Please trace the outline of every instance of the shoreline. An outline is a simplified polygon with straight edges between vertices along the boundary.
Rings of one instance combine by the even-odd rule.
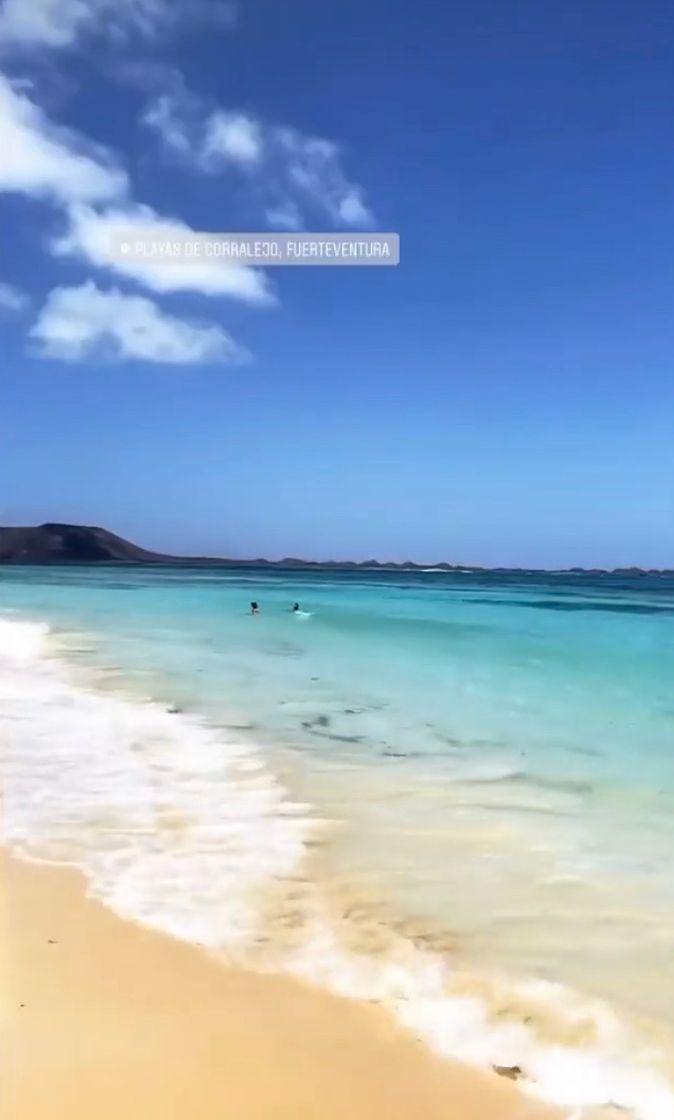
[[[593,1005],[558,986],[493,989],[486,973],[447,985],[441,959],[431,952],[417,969],[415,941],[403,935],[402,953],[383,954],[368,942],[360,970],[340,905],[325,927],[345,951],[334,956],[310,922],[299,959],[265,952],[265,945],[294,944],[296,893],[289,894],[290,912],[269,913],[270,925],[247,924],[249,893],[285,882],[288,854],[295,870],[308,853],[295,850],[305,833],[298,811],[308,807],[287,797],[292,785],[264,782],[263,754],[236,738],[227,752],[218,726],[150,696],[104,687],[67,656],[68,644],[44,622],[19,621],[16,611],[3,627],[3,768],[7,797],[7,842],[13,850],[12,925],[6,962],[13,970],[29,939],[46,957],[26,960],[22,975],[32,984],[37,971],[52,992],[54,946],[78,941],[77,968],[53,998],[50,1026],[18,1049],[11,1116],[34,1120],[50,1112],[50,1098],[66,1099],[68,1119],[80,1120],[81,1072],[74,1060],[80,1051],[105,1091],[103,1104],[89,1091],[87,1113],[100,1114],[114,1088],[109,1119],[126,1110],[132,1120],[194,1113],[205,1120],[232,1114],[265,1120],[418,1115],[464,1120],[538,1120],[562,1102],[565,1120],[626,1114],[648,1120],[672,1117],[670,1082],[658,1059],[607,1006]],[[27,1003],[18,990],[4,1013],[6,1054],[15,1050]],[[24,1091],[38,1092],[54,1063],[50,1048],[66,1029],[65,1069],[37,1103]],[[255,1075],[243,1084],[238,1073],[263,1068],[273,1084],[273,1096],[260,1098]],[[191,973],[196,958],[210,965],[209,979],[185,986],[181,975]],[[89,968],[91,949],[118,981],[114,990]],[[147,951],[119,963],[119,948],[141,935]],[[30,887],[33,896],[18,925],[16,899]],[[231,933],[246,928],[250,952],[239,953]],[[491,1071],[522,1068],[522,1082],[516,1085]],[[394,1065],[396,1084],[377,1082],[377,1071]],[[126,1039],[153,1061],[141,1071]],[[233,945],[238,969],[223,965],[224,945]],[[35,855],[15,864],[29,835]],[[495,1084],[514,1090],[515,1097],[493,1099]],[[193,820],[201,830],[190,844],[183,828]],[[57,913],[68,936],[50,933]],[[170,875],[155,859],[157,846],[168,859]],[[193,1037],[195,1021],[205,1034],[201,1050]],[[344,1096],[343,1085],[356,1085],[357,1098]],[[118,1080],[135,1087],[120,1099]],[[43,928],[39,939],[32,938],[36,914]],[[262,972],[269,958],[283,973]],[[100,954],[101,915],[108,915]],[[227,835],[226,859],[220,840],[223,823]],[[77,1099],[67,1098],[68,1085],[78,1086]],[[191,1012],[174,1017],[175,1002]],[[104,903],[84,897],[91,888]],[[172,1070],[168,1090],[162,1066]],[[69,842],[59,847],[60,829]]]
[[[362,1120],[377,1116],[403,1120],[421,1115],[430,1120],[551,1120],[554,1112],[522,1095],[512,1081],[437,1058],[379,1008],[330,995],[291,978],[246,972],[223,965],[198,948],[122,919],[86,894],[85,877],[68,867],[23,861],[1,849],[3,951],[0,958],[4,995],[1,1020],[4,1054],[11,1054],[12,1077],[4,1079],[5,1106],[14,1120],[44,1120],[58,1102],[58,1114],[73,1119],[178,1120],[190,1115],[206,1120],[240,1117],[250,1120]]]

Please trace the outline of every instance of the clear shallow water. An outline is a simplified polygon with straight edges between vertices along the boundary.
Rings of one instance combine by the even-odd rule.
[[[669,1022],[674,1001],[674,581],[665,577],[252,572],[208,569],[4,569],[0,571],[0,649],[6,660],[0,699],[9,839],[35,853],[86,867],[95,890],[122,911],[261,967],[284,967],[342,991],[381,1000],[436,1048],[474,1061],[521,1065],[534,1089],[569,1106],[614,1102],[649,1120],[674,1116],[674,1100],[663,1085],[671,1069]],[[23,619],[49,623],[51,634],[16,629]],[[288,608],[297,598],[311,617],[293,617]],[[246,614],[251,598],[261,603],[260,617]]]

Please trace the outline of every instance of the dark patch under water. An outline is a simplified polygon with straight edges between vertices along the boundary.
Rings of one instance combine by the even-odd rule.
[[[569,779],[553,779],[529,773],[525,771],[518,771],[492,777],[467,777],[461,779],[461,783],[472,786],[481,785],[493,785],[513,783],[547,791],[577,794],[586,794],[593,793],[593,783]]]
[[[327,728],[330,724],[330,717],[324,714],[320,714],[313,719],[307,720],[302,722],[302,726],[306,729],[311,730],[317,727]]]
[[[364,736],[358,735],[349,736],[321,731],[312,727],[307,729],[309,729],[313,735],[322,738],[331,740],[336,742],[350,744],[358,744],[364,742]]]

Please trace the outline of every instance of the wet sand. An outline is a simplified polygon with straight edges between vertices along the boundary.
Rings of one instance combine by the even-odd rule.
[[[399,1028],[378,1008],[336,998],[288,978],[253,974],[225,967],[198,949],[124,921],[85,895],[84,879],[67,869],[23,862],[3,854],[0,859],[2,875],[2,1054],[2,1114],[15,1120],[92,1120],[217,1120],[369,1120],[380,1116],[392,1120],[422,1116],[427,1120],[539,1120],[551,1114],[524,1098],[510,1080],[443,1062]]]

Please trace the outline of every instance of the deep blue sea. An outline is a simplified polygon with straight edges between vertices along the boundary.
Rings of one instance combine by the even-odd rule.
[[[349,996],[379,1000],[431,1047],[470,1062],[520,1066],[526,1090],[564,1105],[574,1118],[625,1115],[652,1120],[674,1118],[674,581],[673,577],[523,573],[335,572],[132,566],[85,568],[0,567],[0,747],[7,842],[29,855],[76,864],[87,873],[92,891],[121,913],[193,941],[249,967],[287,970]]]

